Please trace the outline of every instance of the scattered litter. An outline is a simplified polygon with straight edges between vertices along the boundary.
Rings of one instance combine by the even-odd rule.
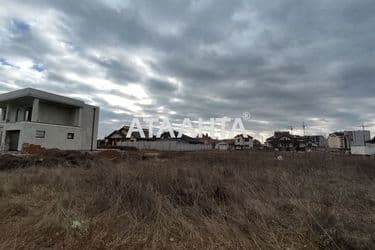
[[[77,230],[82,229],[83,226],[81,222],[77,220],[75,220],[72,222],[72,226],[70,226],[74,229],[79,229]]]
[[[280,154],[278,157],[277,155],[277,160],[282,161],[283,159],[283,158]]]

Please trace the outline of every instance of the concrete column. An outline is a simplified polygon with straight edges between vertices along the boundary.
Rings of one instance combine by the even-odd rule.
[[[6,108],[2,107],[1,109],[0,107],[1,111],[0,122],[6,121],[5,120],[5,116]]]
[[[5,120],[6,122],[9,121],[10,117],[10,111],[11,107],[10,104],[7,104],[6,110],[5,113],[6,111],[5,116]]]
[[[75,126],[81,127],[82,125],[82,108],[77,108],[76,111],[75,119],[76,119],[74,123]]]
[[[5,136],[5,129],[2,127],[0,127],[0,151],[4,150]]]
[[[33,122],[38,122],[39,118],[39,99],[35,98],[33,101],[32,113],[31,120]]]

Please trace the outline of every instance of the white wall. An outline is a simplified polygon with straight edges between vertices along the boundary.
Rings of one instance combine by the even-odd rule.
[[[183,143],[175,141],[137,141],[133,142],[127,141],[125,142],[120,142],[116,145],[119,146],[134,147],[141,150],[147,149],[150,150],[171,151],[192,151],[211,150],[212,146],[211,145],[199,144],[191,144]]]
[[[371,140],[370,131],[366,131],[360,130],[358,131],[352,131],[352,140],[351,145],[354,146],[363,146],[365,145],[365,141]]]
[[[81,129],[77,127],[73,127],[56,125],[38,123],[24,122],[18,122],[20,123],[6,124],[5,123],[3,131],[10,130],[20,130],[20,135],[18,147],[18,151],[22,149],[22,145],[25,143],[40,145],[45,148],[56,148],[64,150],[81,150]],[[38,130],[45,131],[45,138],[36,138],[36,131]],[[74,133],[74,139],[67,139],[67,133]],[[3,132],[3,138],[5,135]]]
[[[373,144],[368,144],[365,146],[352,146],[351,149],[351,154],[356,155],[375,155],[375,145]]]
[[[88,105],[84,105],[84,106],[81,110],[81,120],[82,136],[82,140],[81,147],[82,145],[82,150],[91,150],[92,136],[93,134],[93,149],[97,149],[97,144],[98,124],[100,112],[99,108],[94,106]],[[95,119],[94,116],[94,108],[96,109],[95,113]],[[94,135],[92,132],[92,127],[94,130]],[[94,120],[94,129],[93,126],[93,118]]]
[[[56,125],[43,124],[33,123],[26,123],[25,129],[22,132],[20,142],[40,145],[45,148],[56,148],[64,150],[81,150],[81,129],[77,127],[62,126]],[[45,131],[45,138],[36,138],[36,131],[39,130]],[[74,139],[67,139],[68,133],[74,133]],[[19,149],[21,149],[23,145],[19,145]]]
[[[229,145],[225,143],[219,143],[215,145],[215,148],[216,150],[225,151],[229,150]]]
[[[343,148],[343,141],[342,137],[338,136],[329,136],[327,142],[329,148],[332,148],[339,149]]]

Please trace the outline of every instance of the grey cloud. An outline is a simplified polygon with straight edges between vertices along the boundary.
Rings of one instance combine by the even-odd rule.
[[[165,95],[169,95],[174,93],[173,92],[177,90],[178,87],[174,84],[167,81],[156,79],[152,79],[151,77],[146,83],[147,88],[151,91],[149,92],[153,94],[157,93],[161,93]]]

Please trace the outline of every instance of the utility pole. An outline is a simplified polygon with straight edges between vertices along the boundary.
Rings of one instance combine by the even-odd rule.
[[[303,136],[307,135],[306,134],[306,130],[305,132],[306,129],[306,126],[304,122],[303,122],[302,126],[303,130]]]

